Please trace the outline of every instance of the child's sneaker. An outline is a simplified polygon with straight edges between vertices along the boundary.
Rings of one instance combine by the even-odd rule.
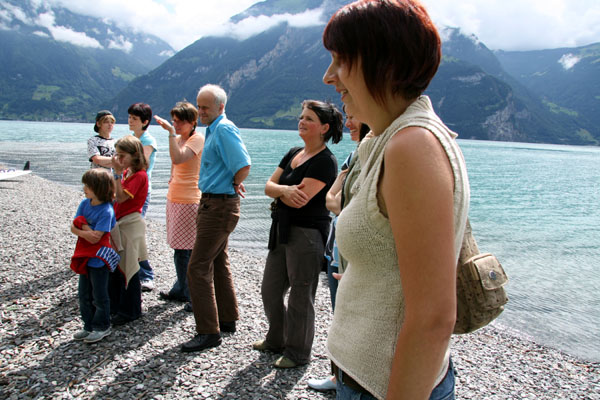
[[[73,334],[73,339],[76,340],[83,340],[90,335],[91,332],[87,331],[84,329],[83,329]]]
[[[100,341],[111,333],[111,331],[110,326],[107,330],[101,331],[95,331],[91,332],[88,336],[83,339],[85,343],[94,343]]]
[[[154,282],[151,280],[145,280],[141,281],[141,290],[145,292],[148,292],[153,290],[155,286],[154,287]]]

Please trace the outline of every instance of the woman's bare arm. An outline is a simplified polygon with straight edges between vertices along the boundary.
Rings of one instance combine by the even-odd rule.
[[[424,128],[411,127],[403,130],[390,140],[385,151],[384,170],[379,189],[384,201],[395,240],[405,304],[405,318],[398,338],[392,366],[387,399],[428,399],[443,361],[454,325],[456,313],[453,196],[453,174],[447,157],[436,137]]]

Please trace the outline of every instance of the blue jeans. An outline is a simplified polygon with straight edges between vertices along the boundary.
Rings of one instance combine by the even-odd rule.
[[[139,274],[139,278],[141,282],[146,281],[154,281],[154,272],[147,259],[145,261],[138,262],[140,267]],[[152,193],[148,192],[145,202],[142,208],[141,214],[143,218],[144,218],[149,205],[151,194]]]
[[[332,311],[336,310],[335,309],[335,304],[338,285],[338,280],[333,277],[332,273],[338,273],[338,265],[332,265],[332,261],[328,260],[327,263],[327,275],[329,287],[332,306]]]
[[[327,264],[327,275],[330,293],[332,307],[332,311],[334,310],[338,284],[338,280],[333,277],[331,273],[338,273],[339,255],[335,238],[335,232],[337,220],[336,216],[331,223],[330,230],[326,245],[324,258],[325,257]]]
[[[182,296],[186,298],[190,302],[189,287],[187,281],[187,272],[189,261],[192,251],[191,249],[174,249],[174,262],[176,271],[177,279],[168,293],[173,296]]]
[[[448,371],[443,379],[433,390],[428,400],[454,400],[455,398],[454,392],[455,382],[454,369],[452,360],[450,360]],[[345,385],[341,381],[343,378],[343,372],[339,371],[342,375],[342,379],[337,378],[336,395],[336,400],[376,400],[376,398],[370,394],[365,394],[354,390]]]
[[[84,325],[84,329],[89,332],[94,331],[104,331],[110,327],[110,304],[108,287],[109,281],[109,271],[107,267],[91,267],[87,266],[87,275],[80,275],[79,280],[78,291],[80,310],[81,315]]]
[[[443,379],[433,390],[430,396],[430,400],[455,400],[455,393],[454,395],[455,388],[455,376],[453,363],[450,358],[449,363],[448,370],[445,377]]]
[[[146,261],[140,261],[139,264],[140,268],[139,273],[139,278],[141,282],[146,281],[150,281],[154,280],[154,272],[151,266],[150,265],[148,260],[144,260]]]
[[[146,213],[149,206],[151,195],[150,191],[149,193],[148,191],[147,196],[142,208],[141,213],[142,218],[145,218]]]

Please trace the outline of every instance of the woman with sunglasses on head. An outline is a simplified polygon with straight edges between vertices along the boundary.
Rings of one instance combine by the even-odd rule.
[[[253,348],[260,351],[269,350],[283,354],[275,361],[274,366],[280,368],[292,368],[309,362],[314,335],[314,304],[319,274],[322,269],[324,260],[324,247],[330,224],[329,212],[325,206],[325,196],[337,176],[337,160],[325,144],[331,139],[334,144],[342,139],[342,115],[332,104],[313,100],[307,100],[302,103],[302,111],[298,125],[299,135],[304,143],[304,147],[293,147],[283,158],[265,186],[265,193],[274,199],[267,259],[261,289],[262,298],[269,325],[269,330],[265,339],[254,343]],[[289,290],[287,305],[284,299]]]

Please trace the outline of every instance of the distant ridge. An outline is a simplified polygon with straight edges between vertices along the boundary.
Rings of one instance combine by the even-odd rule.
[[[75,14],[63,7],[52,7],[41,2],[29,0],[3,0],[0,6],[0,119],[12,119],[54,121],[88,121],[92,120],[100,104],[111,98],[137,76],[147,72],[161,63],[174,53],[172,48],[162,40],[152,36],[126,32],[111,24],[98,19]]]
[[[92,121],[97,109],[111,109],[119,122],[126,122],[126,108],[135,101],[148,102],[156,113],[166,115],[175,102],[185,99],[194,102],[198,87],[208,82],[218,83],[228,91],[227,113],[240,127],[250,128],[295,129],[301,101],[307,98],[331,100],[341,106],[338,93],[322,82],[322,76],[330,61],[330,55],[322,46],[323,27],[332,14],[347,1],[339,0],[267,0],[256,4],[230,19],[235,24],[247,18],[264,16],[286,21],[285,15],[303,13],[308,10],[315,16],[313,26],[298,27],[283,22],[247,39],[239,40],[227,37],[204,37],[170,57],[174,50],[157,38],[125,32],[100,20],[75,14],[61,7],[50,8],[34,0],[4,0],[0,5],[0,12],[9,13],[11,7],[23,7],[28,23],[14,17],[8,28],[0,31],[0,119],[15,119],[61,121]],[[438,114],[463,138],[489,140],[589,145],[600,145],[600,44],[575,48],[520,52],[490,51],[477,37],[465,35],[457,28],[443,28],[443,61],[427,92]],[[53,39],[51,31],[33,23],[44,13],[52,13],[55,25],[67,27],[96,41],[103,48],[78,46]]]
[[[258,128],[296,129],[301,100],[308,98],[329,99],[341,106],[338,93],[322,82],[322,76],[330,61],[330,55],[322,46],[322,26],[299,28],[282,23],[264,32],[242,41],[229,38],[208,37],[200,39],[151,72],[136,79],[104,106],[112,110],[120,121],[125,122],[125,108],[137,99],[144,99],[159,113],[166,114],[176,101],[183,99],[194,100],[198,87],[207,82],[218,83],[226,89],[229,95],[227,115],[241,127]],[[597,145],[600,138],[600,126],[586,125],[586,120],[562,113],[556,113],[543,98],[505,70],[495,53],[474,37],[464,35],[456,28],[442,29],[444,59],[437,74],[426,92],[431,98],[437,113],[463,138],[485,140],[593,145]],[[263,9],[269,9],[266,3],[260,3]],[[590,134],[580,134],[584,130]]]

